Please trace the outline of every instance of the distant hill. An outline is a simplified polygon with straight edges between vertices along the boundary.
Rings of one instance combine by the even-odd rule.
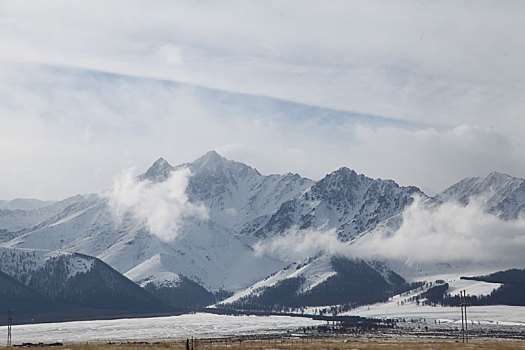
[[[472,306],[487,305],[498,305],[525,306],[525,269],[508,269],[510,270],[500,271],[485,276],[463,277],[460,279],[502,284],[498,288],[494,289],[490,294],[484,295],[466,295],[467,303]],[[449,306],[460,306],[460,299],[458,295],[452,295],[448,294],[449,285],[446,283],[439,284],[431,288],[426,292],[421,294],[420,297],[428,299],[431,303]]]
[[[350,259],[343,257],[322,255],[311,259],[302,264],[293,264],[249,288],[238,293],[218,304],[219,308],[248,310],[279,311],[286,311],[307,306],[341,305],[339,312],[358,305],[383,301],[396,294],[409,290],[415,287],[405,282],[403,278],[379,263],[372,264],[358,259]]]
[[[167,306],[154,296],[117,272],[98,259],[77,253],[59,253],[37,250],[4,249],[0,249],[0,267],[3,271],[0,275],[0,279],[2,287],[0,293],[3,297],[0,305],[3,310],[12,310],[17,316],[17,320],[38,319],[48,320],[65,318],[70,319],[112,316],[120,314],[131,314],[172,312],[176,310]]]

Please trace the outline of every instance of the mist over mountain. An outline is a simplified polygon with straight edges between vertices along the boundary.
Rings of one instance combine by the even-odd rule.
[[[518,250],[525,246],[521,220],[525,207],[525,180],[497,173],[484,177],[465,179],[431,198],[414,186],[403,187],[391,180],[373,179],[343,167],[316,181],[292,173],[264,175],[248,165],[226,159],[213,150],[193,162],[174,166],[161,157],[141,175],[127,173],[115,180],[113,187],[100,194],[80,195],[56,202],[20,201],[13,203],[2,202],[0,213],[0,276],[8,287],[4,292],[17,306],[21,300],[46,300],[71,307],[104,310],[108,312],[163,312],[201,307],[219,302],[229,296],[221,305],[231,307],[267,309],[276,305],[295,307],[332,303],[354,305],[381,300],[409,287],[414,276],[405,263],[420,263],[419,276],[447,263],[458,270],[469,267],[468,261],[458,264],[454,248],[435,259],[431,251],[447,246],[441,236],[453,245],[455,237],[461,242],[461,230],[469,231],[480,217],[488,217],[490,230],[502,230],[499,245],[485,247],[499,253],[511,250],[506,240]],[[451,213],[467,210],[473,218],[456,230],[442,224]],[[371,280],[380,292],[372,297],[365,287]],[[468,239],[476,245],[487,237],[470,235]],[[502,263],[522,263],[519,258],[509,262],[502,257]],[[418,219],[429,225],[423,229]],[[469,261],[479,260],[467,254]],[[353,294],[343,292],[355,288]]]
[[[516,219],[525,211],[525,180],[521,178],[517,178],[502,173],[494,172],[485,177],[474,177],[466,178],[437,195],[436,198],[443,201],[455,200],[465,205],[472,199],[477,199],[483,201],[488,212],[493,213],[504,219]]]

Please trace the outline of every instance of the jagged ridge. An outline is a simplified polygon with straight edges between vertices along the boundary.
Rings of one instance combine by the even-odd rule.
[[[120,273],[145,286],[147,281],[158,281],[154,289],[181,288],[181,281],[186,281],[185,288],[191,285],[194,291],[202,291],[202,299],[192,301],[196,306],[211,302],[210,291],[230,290],[240,291],[290,264],[296,263],[293,258],[260,256],[255,253],[253,247],[256,242],[287,234],[289,230],[320,230],[335,229],[342,243],[351,240],[391,221],[399,222],[402,211],[411,203],[413,195],[423,196],[432,204],[455,199],[465,204],[472,196],[490,193],[488,208],[505,219],[514,218],[523,212],[525,200],[523,180],[495,173],[485,178],[467,178],[434,198],[429,198],[416,187],[401,187],[392,180],[372,179],[347,168],[338,169],[316,182],[296,174],[263,175],[250,166],[229,160],[212,151],[193,162],[174,167],[161,157],[143,174],[137,177],[137,181],[149,181],[151,185],[165,181],[175,169],[188,168],[191,173],[186,193],[191,203],[204,205],[210,214],[208,219],[183,217],[176,241],[168,242],[160,241],[142,221],[136,219],[131,212],[116,220],[105,196],[79,196],[27,211],[22,210],[18,215],[27,215],[31,220],[20,220],[16,230],[0,219],[0,237],[4,242],[1,246],[11,248],[43,248],[52,251],[58,250],[75,251],[100,258]],[[332,277],[331,272],[301,281],[299,289],[304,292]],[[32,274],[22,270],[16,270],[17,279],[25,281]],[[15,211],[10,211],[3,217],[10,217]],[[164,296],[172,293],[164,290]],[[36,209],[38,216],[32,214]]]

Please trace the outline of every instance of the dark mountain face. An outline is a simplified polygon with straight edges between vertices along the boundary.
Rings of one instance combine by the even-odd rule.
[[[462,277],[462,279],[467,279],[492,283],[511,284],[516,285],[520,285],[525,289],[525,269],[508,269],[510,270],[500,271],[485,276],[469,277]]]
[[[466,298],[468,305],[476,306],[487,305],[498,305],[521,306],[525,306],[525,269],[508,269],[510,270],[500,271],[485,276],[465,277],[460,278],[464,280],[471,280],[502,284],[487,295],[467,295]],[[447,292],[449,287],[448,283],[431,288],[427,293],[420,295],[433,303],[448,306],[459,306],[461,301],[458,295],[451,296]]]
[[[50,300],[45,298],[23,284],[19,282],[10,276],[0,271],[0,310],[4,312],[8,310],[16,314],[25,314],[33,312],[37,313],[42,312],[52,312],[53,304]]]
[[[107,316],[126,313],[130,314],[170,312],[175,310],[165,305],[158,299],[98,259],[77,253],[55,254],[46,258],[42,258],[42,252],[21,251],[13,250],[2,250],[2,267],[14,276],[9,275],[4,272],[0,273],[1,289],[0,296],[5,296],[2,306],[16,313],[19,320],[34,318],[42,320],[75,319],[77,313],[79,318]]]
[[[336,274],[303,295],[300,299],[300,304],[321,306],[324,305],[339,305],[344,304],[357,305],[377,302],[385,300],[389,297],[403,291],[410,289],[410,287],[403,278],[387,268],[380,266],[374,266],[362,260],[356,260],[335,256],[331,260],[332,266]]]
[[[49,299],[57,303],[74,307],[83,307],[134,312],[161,312],[169,310],[156,298],[147,292],[100,260],[85,256],[77,253],[73,257],[65,256],[59,256],[48,260],[45,265],[39,268],[31,274],[31,278],[28,287]],[[91,267],[87,270],[71,275],[71,260],[79,258],[91,260]]]
[[[181,275],[179,282],[176,287],[170,286],[157,286],[153,283],[150,283],[142,287],[160,300],[165,304],[180,310],[193,310],[207,306],[214,303],[216,300],[213,294],[197,283]]]

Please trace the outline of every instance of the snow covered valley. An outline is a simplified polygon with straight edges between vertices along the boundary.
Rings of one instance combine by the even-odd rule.
[[[220,337],[235,335],[260,334],[267,332],[284,332],[298,328],[314,326],[327,323],[323,321],[315,321],[309,318],[280,316],[230,316],[201,313],[196,313],[177,316],[165,317],[106,320],[20,325],[13,326],[12,332],[14,344],[29,342],[34,343],[52,343],[56,342],[71,343],[116,341],[159,341],[191,338]]]

